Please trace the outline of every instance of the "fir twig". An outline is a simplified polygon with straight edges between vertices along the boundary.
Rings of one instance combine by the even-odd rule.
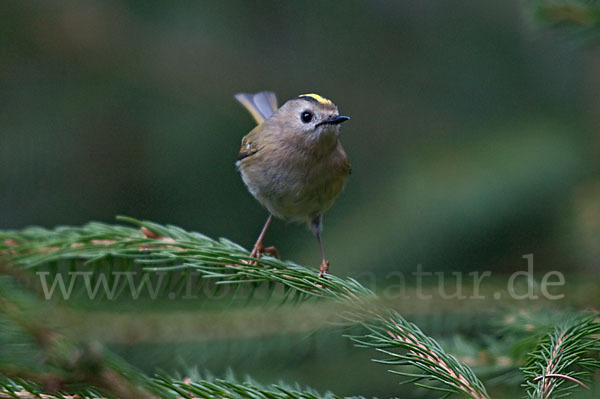
[[[389,359],[375,361],[385,364],[400,366],[411,366],[417,368],[420,372],[401,371],[396,369],[389,371],[410,378],[407,382],[414,382],[418,385],[425,388],[442,391],[447,394],[456,393],[475,399],[485,399],[489,398],[483,385],[469,367],[461,363],[455,358],[444,351],[436,341],[426,335],[415,325],[406,321],[398,314],[394,312],[385,317],[377,315],[374,322],[362,323],[369,333],[363,336],[351,336],[350,338],[360,346],[373,348],[389,356]],[[426,385],[418,382],[422,380],[432,380],[436,385]],[[391,351],[400,348],[403,352]]]
[[[270,284],[279,283],[289,291],[297,292],[300,298],[331,298],[353,305],[353,316],[369,330],[370,334],[363,337],[354,337],[355,341],[390,355],[392,359],[382,362],[397,365],[410,365],[422,370],[419,374],[397,371],[393,372],[409,377],[412,382],[428,379],[434,381],[437,385],[418,385],[444,392],[462,394],[474,399],[488,398],[485,388],[469,368],[444,351],[436,341],[422,333],[415,325],[406,322],[397,312],[385,317],[373,313],[375,319],[364,323],[367,299],[375,297],[373,293],[352,279],[342,279],[332,275],[322,278],[318,277],[318,272],[292,263],[270,258],[264,258],[257,262],[249,256],[248,251],[236,244],[224,239],[216,241],[197,233],[190,233],[173,226],[164,226],[149,222],[142,222],[128,218],[121,218],[144,229],[95,223],[91,223],[81,228],[73,227],[62,227],[52,230],[32,228],[17,232],[0,233],[4,246],[0,246],[0,254],[24,269],[31,269],[57,261],[84,261],[88,267],[107,259],[131,260],[144,266],[147,272],[178,270],[185,267],[196,270],[207,279],[215,279],[218,283],[240,285],[248,282]],[[387,349],[404,349],[404,354],[392,352]]]
[[[226,239],[214,240],[199,233],[188,232],[174,226],[165,226],[124,217],[118,219],[140,226],[135,228],[97,223],[90,223],[82,227],[59,227],[53,230],[38,228],[28,228],[21,231],[0,232],[0,256],[15,265],[29,269],[54,262],[84,260],[89,268],[111,258],[136,262],[149,272],[168,272],[184,268],[193,270],[219,284],[243,284],[279,283],[289,290],[283,300],[292,298],[291,291],[296,293],[296,299],[329,298],[352,302],[360,302],[368,298],[374,298],[374,294],[353,279],[343,279],[330,274],[325,278],[319,278],[317,270],[308,268],[269,257],[263,257],[257,262],[246,249]]]
[[[86,396],[93,395],[96,386],[105,393],[121,399],[153,399],[159,396],[166,399],[174,399],[174,395],[149,382],[146,376],[113,354],[107,351],[98,343],[77,343],[57,331],[54,324],[56,313],[53,308],[36,293],[32,295],[22,291],[23,286],[29,288],[30,281],[12,267],[0,261],[0,269],[13,278],[9,279],[0,279],[0,319],[3,323],[0,327],[0,339],[12,331],[17,332],[20,342],[13,344],[28,346],[27,359],[20,358],[23,353],[13,352],[0,347],[0,392],[16,393],[23,390],[38,396],[42,392],[57,392],[57,396],[67,392],[81,392]]]
[[[242,383],[238,382],[232,377],[225,379],[195,379],[187,378],[181,381],[164,377],[157,377],[152,380],[163,387],[179,393],[182,397],[214,399],[220,398],[235,399],[342,399],[341,396],[328,392],[321,394],[316,391],[309,388],[303,390],[296,386],[293,388],[282,384],[266,386],[263,386],[249,379]],[[360,397],[346,397],[346,399],[358,398]]]
[[[568,392],[577,386],[589,389],[583,381],[589,378],[593,369],[600,367],[600,362],[596,359],[589,356],[589,352],[600,350],[600,325],[597,314],[569,318],[543,337],[539,343],[534,353],[530,354],[530,359],[527,365],[523,370],[528,380],[526,384],[529,397],[533,399],[548,399],[557,397]],[[569,382],[574,384],[565,384]]]
[[[249,379],[244,382],[238,382],[232,377],[225,379],[216,379],[212,378],[198,379],[187,378],[183,380],[172,379],[165,377],[149,378],[150,383],[177,398],[228,399],[352,399],[358,399],[363,397],[344,397],[328,392],[322,394],[309,388],[305,389],[286,386],[282,384],[263,386]],[[85,398],[102,398],[102,393],[92,390],[82,390],[77,392],[76,396],[59,393],[49,394],[39,387],[20,380],[12,380],[0,377],[0,399],[73,399],[78,396]]]

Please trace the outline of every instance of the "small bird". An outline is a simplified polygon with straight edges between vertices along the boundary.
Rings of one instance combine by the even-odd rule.
[[[265,248],[262,243],[273,216],[293,221],[306,222],[316,237],[320,247],[322,260],[319,277],[329,272],[329,262],[326,258],[321,239],[323,213],[331,207],[344,186],[351,169],[347,156],[339,140],[340,124],[351,118],[339,114],[337,107],[333,102],[317,94],[303,94],[288,101],[279,110],[274,92],[264,91],[254,94],[239,93],[234,96],[253,116],[258,125],[243,138],[236,164],[249,191],[270,213],[251,253],[252,257],[260,258],[262,253],[277,253],[273,247]]]

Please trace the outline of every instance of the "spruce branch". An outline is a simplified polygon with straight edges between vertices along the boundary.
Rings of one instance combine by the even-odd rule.
[[[159,376],[152,379],[158,384],[165,388],[178,393],[181,397],[215,399],[221,398],[236,399],[342,399],[341,396],[328,392],[321,394],[311,388],[303,389],[297,386],[293,387],[282,384],[263,386],[248,378],[246,381],[240,383],[232,375],[226,379],[204,378],[186,378],[183,380],[178,380]],[[358,397],[345,397],[347,399],[360,398]]]
[[[243,382],[239,382],[231,376],[226,379],[206,378],[186,378],[181,380],[160,376],[148,379],[152,384],[166,392],[170,393],[173,398],[204,399],[342,399],[343,397],[329,392],[322,394],[310,388],[302,389],[298,387],[292,387],[281,384],[264,386],[249,379]],[[77,397],[90,398],[103,398],[102,392],[91,389],[82,389],[72,394],[64,394],[60,393],[48,394],[40,387],[22,380],[13,380],[0,377],[0,399],[73,399]],[[363,397],[344,397],[346,399],[358,399]]]
[[[421,387],[445,392],[446,396],[454,393],[476,399],[485,399],[489,398],[483,385],[469,367],[461,363],[453,356],[445,352],[437,342],[423,333],[416,325],[408,322],[401,316],[395,312],[391,312],[386,316],[376,315],[373,322],[360,322],[367,329],[369,333],[363,336],[349,336],[359,346],[373,348],[390,357],[375,362],[397,366],[411,366],[421,371],[416,373],[410,371],[390,370],[390,372],[410,378],[405,383],[412,382]],[[435,385],[418,383],[422,380],[431,380]]]
[[[600,322],[597,314],[570,317],[544,336],[540,341],[535,351],[530,355],[528,364],[522,369],[527,379],[526,385],[529,397],[533,399],[548,399],[563,396],[578,386],[589,389],[585,382],[591,375],[594,369],[600,367],[600,360],[591,356],[591,352],[596,352],[596,357],[600,347]]]
[[[175,226],[167,226],[120,216],[119,220],[134,224],[140,228],[110,225],[102,223],[90,223],[82,227],[60,227],[50,230],[35,227],[17,231],[0,232],[0,257],[25,269],[30,269],[60,261],[85,261],[85,267],[92,268],[109,259],[119,259],[141,265],[148,272],[170,272],[187,269],[200,273],[204,279],[214,281],[218,285],[239,285],[281,284],[286,290],[283,300],[301,301],[312,298],[330,298],[350,302],[361,302],[375,296],[372,292],[351,278],[343,279],[331,274],[324,278],[317,277],[319,271],[269,257],[264,257],[259,260],[250,257],[246,249],[224,238],[214,240],[199,233],[185,231]]]
[[[13,332],[20,342],[13,342],[14,346],[27,345],[27,359],[20,358],[23,353],[13,351],[5,347],[0,348],[0,392],[13,393],[24,390],[37,395],[42,392],[55,392],[58,396],[62,392],[79,392],[78,387],[84,387],[82,392],[89,397],[98,387],[103,393],[124,399],[153,399],[159,397],[167,399],[176,398],[149,381],[145,375],[96,343],[78,343],[58,332],[53,323],[56,313],[53,308],[40,298],[33,295],[24,294],[18,280],[0,279],[0,319],[3,323],[0,327],[0,342]],[[3,265],[2,270],[11,270],[9,266]]]
[[[36,347],[37,354],[27,361],[34,367],[17,365],[0,349],[0,399],[64,399],[87,398],[150,399],[212,398],[293,399],[337,399],[342,397],[329,393],[322,395],[314,391],[275,385],[265,388],[251,382],[239,383],[232,379],[198,379],[193,382],[189,379],[182,381],[161,377],[149,378],[98,344],[77,344],[57,331],[51,322],[55,317],[55,309],[36,295],[24,295],[19,289],[23,286],[21,281],[14,279],[1,279],[0,284],[0,319],[9,320],[33,339],[29,339]],[[7,330],[4,326],[0,326],[0,340]],[[4,264],[2,270],[6,273],[14,268]]]
[[[117,260],[128,261],[143,266],[146,272],[171,272],[183,269],[192,269],[199,272],[204,279],[211,279],[222,285],[265,284],[271,286],[279,283],[287,290],[283,300],[289,299],[291,291],[296,293],[295,300],[305,300],[311,298],[329,298],[350,305],[349,318],[365,327],[370,334],[363,337],[351,337],[360,345],[377,349],[392,358],[381,362],[396,365],[409,365],[421,370],[417,374],[393,370],[398,374],[409,377],[406,382],[415,382],[420,386],[444,392],[446,396],[455,393],[475,399],[488,399],[485,389],[472,370],[445,352],[437,342],[424,334],[413,324],[407,322],[397,313],[380,312],[369,309],[370,301],[376,295],[352,279],[343,279],[330,274],[325,278],[318,277],[318,271],[268,257],[257,260],[250,257],[247,250],[225,239],[213,240],[199,233],[187,232],[175,226],[167,226],[125,218],[119,219],[137,225],[137,228],[96,223],[91,223],[81,227],[60,227],[53,230],[31,228],[15,232],[0,232],[0,256],[4,257],[22,269],[30,271],[53,262],[76,262],[86,267],[106,267],[106,260],[109,264]],[[435,385],[423,385],[420,380],[432,380]],[[288,391],[284,391],[288,396],[301,397]],[[403,353],[391,352],[399,348]],[[177,386],[180,390],[186,387]]]

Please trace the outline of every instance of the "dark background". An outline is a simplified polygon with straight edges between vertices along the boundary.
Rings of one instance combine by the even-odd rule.
[[[558,270],[597,278],[600,252],[600,180],[598,176],[599,50],[577,40],[534,25],[519,1],[464,2],[460,1],[339,1],[335,2],[225,1],[218,2],[108,1],[3,1],[0,27],[0,229],[83,223],[92,220],[111,222],[119,214],[177,225],[215,237],[223,236],[250,248],[268,215],[246,190],[234,165],[241,138],[255,125],[248,113],[232,98],[236,92],[276,91],[280,102],[310,91],[332,99],[351,120],[343,126],[341,137],[354,170],[343,193],[324,219],[324,241],[334,274],[356,276],[371,271],[381,278],[393,271],[413,271],[418,263],[428,270],[485,270],[509,272],[524,269],[523,254],[534,253],[536,270]],[[276,245],[285,259],[317,268],[319,261],[318,244],[304,226],[275,221],[265,243]]]

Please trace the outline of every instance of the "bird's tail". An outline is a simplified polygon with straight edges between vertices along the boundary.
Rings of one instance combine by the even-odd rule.
[[[265,120],[271,117],[278,109],[276,96],[273,92],[267,91],[263,91],[254,94],[242,93],[235,94],[235,97],[251,114],[258,124],[260,124]]]

